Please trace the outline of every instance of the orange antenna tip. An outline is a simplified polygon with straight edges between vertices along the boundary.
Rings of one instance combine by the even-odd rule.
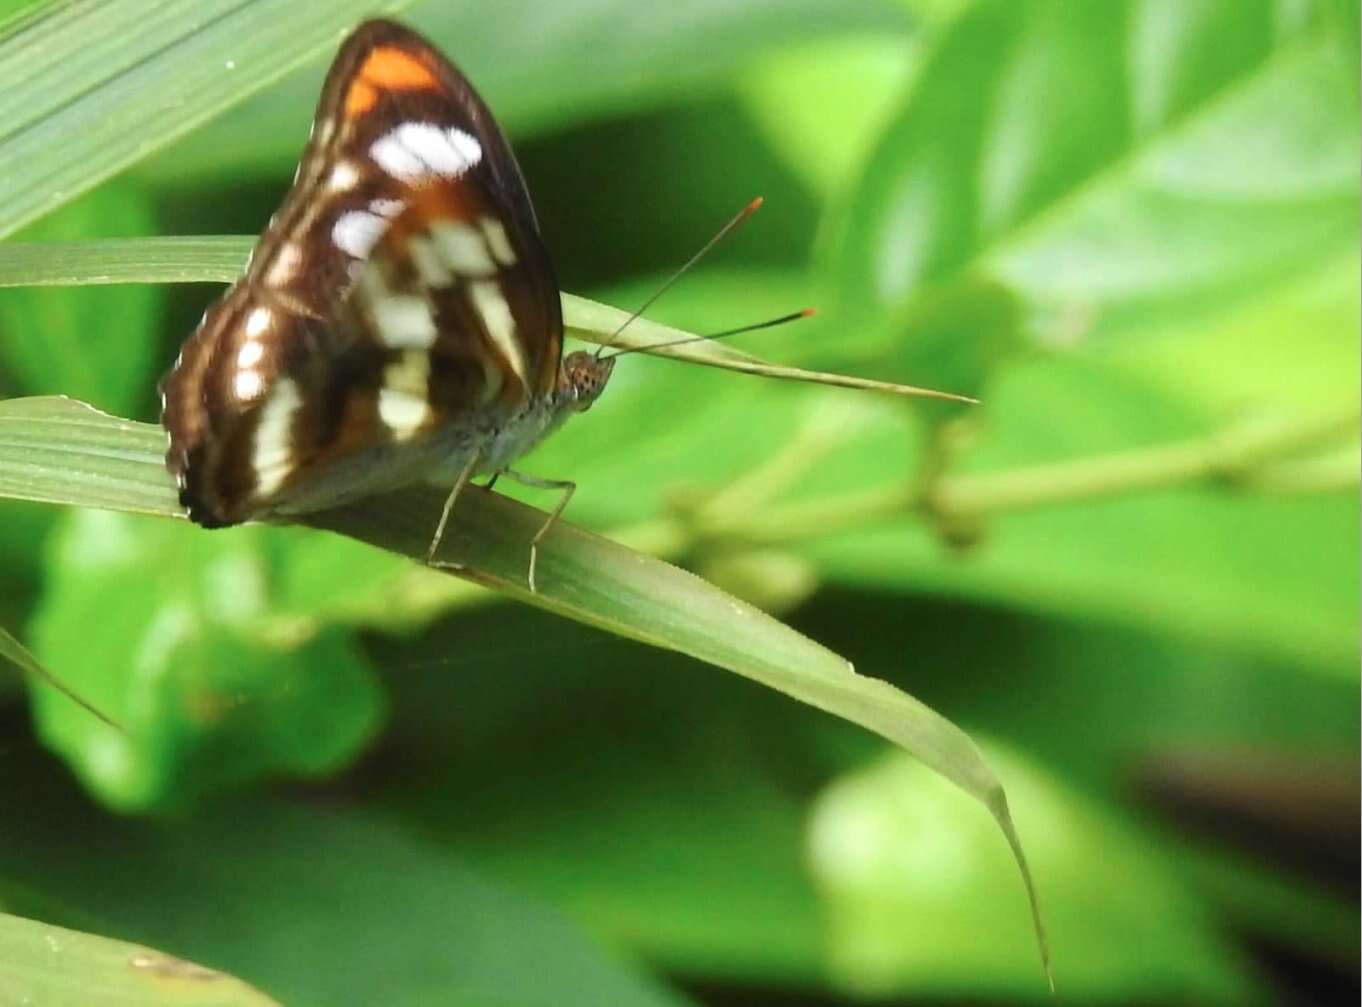
[[[818,313],[817,309],[813,307],[805,307],[800,313],[800,317],[806,318],[816,316]]]
[[[754,213],[764,204],[764,196],[757,196],[746,206],[743,212],[744,216]]]

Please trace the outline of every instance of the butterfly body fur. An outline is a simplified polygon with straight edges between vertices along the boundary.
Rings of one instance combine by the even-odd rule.
[[[421,481],[450,484],[476,454],[476,472],[496,474],[593,401],[608,381],[612,362],[579,352],[562,357],[563,328],[557,282],[520,169],[490,111],[459,71],[418,35],[391,21],[369,21],[350,34],[333,63],[294,185],[260,240],[243,276],[207,312],[162,384],[162,420],[169,437],[167,461],[192,520],[209,527],[317,510]]]

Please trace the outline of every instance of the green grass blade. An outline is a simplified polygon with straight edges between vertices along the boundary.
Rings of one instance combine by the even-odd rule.
[[[542,512],[474,487],[459,497],[440,556],[465,578],[563,616],[728,669],[868,729],[896,743],[986,805],[1011,845],[1034,907],[1034,891],[1000,783],[966,734],[923,704],[885,682],[857,675],[849,662],[746,603],[741,602],[691,574],[559,521],[542,543],[536,594],[525,585],[530,542],[547,517]],[[159,427],[112,418],[69,398],[43,397],[0,402],[0,496],[165,515],[179,515],[174,489],[162,461],[164,437]],[[446,495],[439,488],[419,488],[375,498],[334,511],[308,516],[305,522],[418,560],[424,556]],[[1036,909],[1037,932],[1046,955],[1039,914]]]
[[[239,275],[255,239],[242,236],[206,236],[198,237],[142,238],[60,242],[16,242],[0,244],[0,287],[96,285],[107,284],[229,283]]]
[[[270,1007],[277,1002],[234,977],[144,947],[0,913],[0,994],[6,1004],[40,1004],[46,1007],[83,1006],[107,1004],[136,1004],[148,1007]]]
[[[8,659],[33,678],[44,683],[58,691],[102,722],[118,730],[123,730],[116,722],[68,687],[56,676],[43,667],[25,647],[2,627],[0,627],[0,658]]]
[[[0,287],[129,283],[232,282],[239,275],[255,239],[233,236],[205,236],[0,245]],[[622,310],[564,293],[563,310],[569,335],[593,343],[607,342],[621,349],[641,349],[687,362],[763,376],[912,397],[924,397],[969,402],[976,400],[946,392],[828,372],[812,371],[770,363],[719,342],[698,342],[674,346],[660,345],[693,338],[695,334],[639,318],[617,337],[611,338],[630,315]]]
[[[886,682],[857,674],[851,663],[757,609],[730,596],[692,574],[559,521],[544,540],[538,564],[538,591],[532,594],[524,581],[529,544],[546,517],[539,511],[476,488],[459,496],[441,552],[441,561],[458,565],[460,575],[552,612],[647,644],[677,651],[737,673],[885,737],[982,802],[1000,827],[1023,877],[1045,972],[1053,990],[1048,944],[1034,883],[1000,782],[968,735],[925,705]],[[307,522],[419,560],[423,558],[446,493],[430,488],[369,499],[341,509],[310,516]]]
[[[83,403],[61,396],[0,400],[0,496],[35,501],[174,517],[183,517],[175,489],[164,467],[165,436],[161,428],[108,416]]]
[[[294,67],[334,47],[344,32],[364,17],[402,9],[410,0],[333,0],[325,4],[278,0],[122,0],[116,4],[82,0],[64,0],[14,24],[0,40],[0,165],[0,237],[10,233],[158,149],[275,80]]]
[[[623,349],[641,349],[656,355],[754,375],[905,396],[975,403],[976,399],[947,392],[829,372],[813,371],[770,363],[722,343],[707,341],[668,345],[695,338],[693,333],[641,319],[629,322],[628,328],[616,337],[615,332],[630,319],[631,313],[569,294],[563,294],[563,312],[569,334],[589,342],[602,343]]]

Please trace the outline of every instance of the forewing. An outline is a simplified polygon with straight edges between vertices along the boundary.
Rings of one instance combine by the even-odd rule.
[[[458,71],[417,35],[392,22],[372,21],[358,28],[341,48],[324,86],[314,127],[293,186],[262,237],[244,275],[207,313],[162,385],[164,423],[171,439],[167,462],[193,518],[205,524],[229,524],[250,518],[289,494],[326,502],[328,479],[367,452],[378,467],[402,456],[384,446],[428,436],[448,423],[468,423],[479,410],[513,411],[530,396],[547,393],[556,378],[562,329],[557,285],[515,157],[484,103]]]

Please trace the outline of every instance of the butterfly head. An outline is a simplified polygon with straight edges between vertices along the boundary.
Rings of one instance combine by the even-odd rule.
[[[614,360],[609,357],[599,357],[587,351],[577,351],[567,355],[562,361],[556,397],[563,406],[575,412],[583,412],[589,409],[605,388],[614,367]]]

